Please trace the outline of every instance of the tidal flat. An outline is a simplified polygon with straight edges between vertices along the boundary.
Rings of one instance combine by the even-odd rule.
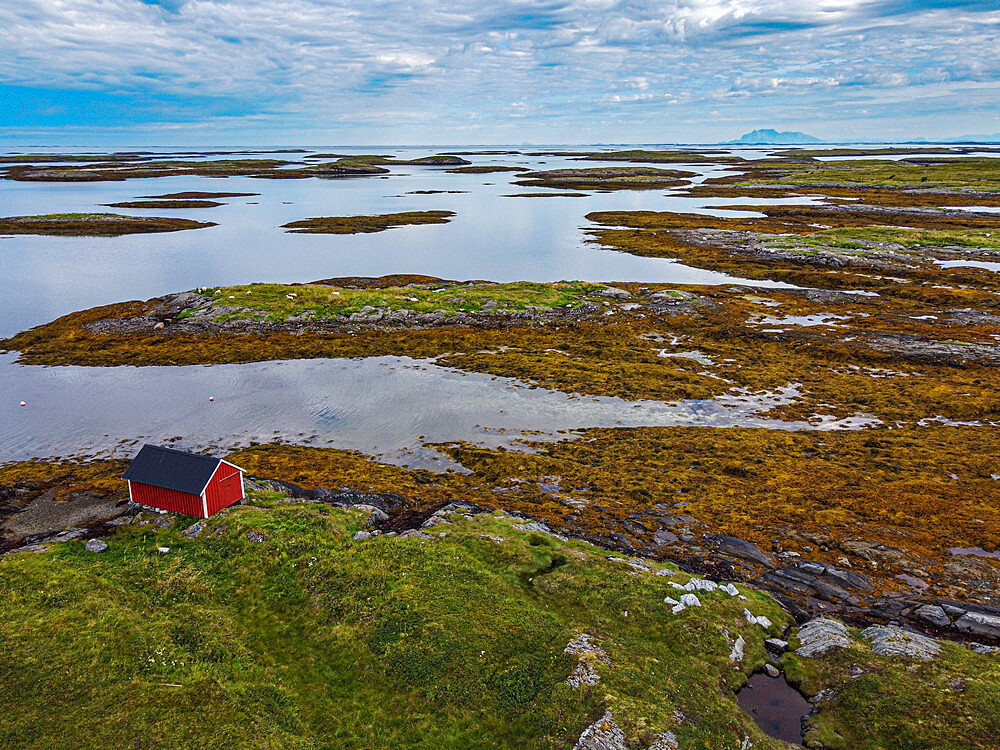
[[[620,736],[634,747],[787,747],[738,708],[736,695],[760,669],[778,672],[808,700],[800,741],[812,748],[985,748],[1000,743],[1000,464],[1000,279],[990,265],[1000,261],[1000,163],[980,147],[851,149],[660,149],[461,152],[464,165],[450,170],[443,154],[309,154],[268,170],[304,178],[260,189],[262,205],[289,205],[268,222],[288,273],[247,278],[235,265],[217,276],[75,306],[0,341],[12,394],[38,367],[52,376],[1,415],[40,452],[0,464],[0,580],[12,634],[32,623],[46,653],[66,637],[50,606],[94,608],[80,587],[102,571],[101,633],[117,639],[122,580],[139,581],[144,639],[171,644],[149,673],[114,664],[102,673],[105,691],[127,683],[176,713],[173,726],[148,729],[167,740],[196,731],[169,693],[211,683],[234,733],[248,716],[260,738],[307,747],[331,739],[315,700],[324,673],[355,692],[345,721],[377,717],[387,736],[404,743],[417,733],[440,746],[525,746],[573,748],[582,736]],[[119,478],[127,459],[149,434],[179,448],[207,448],[248,470],[251,508],[236,508],[188,533],[194,519],[158,517],[129,505]],[[122,412],[136,415],[134,429],[109,428],[97,443],[46,428],[47,388],[93,394],[93,404],[107,403],[99,370],[162,383],[165,415],[183,424],[225,425],[214,436],[164,432],[119,388]],[[420,377],[370,377],[351,386],[351,397],[392,414],[388,421],[331,405],[323,368],[348,367],[406,357]],[[547,255],[534,274],[505,275],[492,238],[520,231],[533,218],[526,245],[551,246],[574,234],[564,255]],[[255,604],[246,640],[222,639],[241,654],[237,672],[207,654],[208,622],[235,622],[251,591]],[[250,370],[213,405],[169,374],[215,372]],[[215,200],[202,172],[167,176],[149,200]],[[0,726],[10,736],[45,737],[41,699]],[[437,228],[406,227],[408,192],[435,194]],[[332,196],[331,227],[350,236],[284,234],[289,217],[322,216]],[[361,181],[307,180],[311,163],[380,170]],[[265,421],[248,432],[231,426],[263,404],[239,392],[249,383],[270,389]],[[67,658],[65,690],[83,689],[92,641]],[[443,400],[475,390],[485,407],[457,421]],[[82,170],[118,163],[127,171],[164,161],[162,154],[79,162]],[[229,203],[212,209],[220,227],[257,209]],[[552,201],[499,201],[527,181]],[[13,670],[5,688],[33,696],[39,681]],[[262,557],[284,567],[279,588],[257,575]],[[16,594],[21,581],[47,577],[46,597]],[[292,682],[275,679],[304,655],[317,654]],[[82,545],[91,537],[107,541],[111,551],[93,559]],[[256,639],[285,644],[264,666]],[[266,696],[250,691],[242,675],[261,672]],[[428,262],[421,241],[445,248],[441,263]],[[150,714],[140,704],[128,710],[130,723],[145,726]],[[191,633],[173,637],[182,604]],[[488,633],[512,633],[515,656]],[[288,360],[309,365],[297,381],[289,376]],[[678,169],[620,166],[622,162],[677,164]],[[231,175],[238,193],[259,174]],[[307,266],[302,257],[311,247],[327,261]],[[363,690],[374,676],[388,687],[377,695]],[[483,711],[453,697],[478,695]]]

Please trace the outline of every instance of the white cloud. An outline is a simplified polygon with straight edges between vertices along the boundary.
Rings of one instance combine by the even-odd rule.
[[[920,100],[932,89],[1000,91],[1000,12],[976,3],[937,9],[927,3],[881,0],[607,0],[471,0],[457,9],[433,0],[355,2],[351,0],[162,0],[160,5],[134,0],[21,0],[0,5],[0,85],[135,92],[197,101],[202,96],[253,102],[255,114],[294,115],[303,128],[355,108],[374,121],[405,111],[406,121],[440,129],[465,125],[468,111],[479,113],[479,127],[501,129],[514,101],[517,113],[558,129],[594,132],[613,117],[636,123],[637,115],[655,123],[656,113],[681,109],[693,120],[714,106],[754,106],[761,123],[787,124],[787,113],[814,110],[805,127],[839,103]]]

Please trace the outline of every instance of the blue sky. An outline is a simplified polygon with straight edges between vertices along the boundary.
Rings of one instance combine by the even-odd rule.
[[[760,127],[805,131],[830,140],[938,138],[1000,131],[1000,3],[947,0],[559,0],[447,3],[419,0],[18,0],[0,4],[0,142],[27,145],[165,145],[589,143],[714,142]]]

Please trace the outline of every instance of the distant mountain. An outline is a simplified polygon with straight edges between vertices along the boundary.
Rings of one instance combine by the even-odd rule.
[[[773,129],[758,129],[745,134],[738,139],[727,143],[737,145],[766,145],[813,144],[822,143],[820,139],[802,132],[780,132]]]

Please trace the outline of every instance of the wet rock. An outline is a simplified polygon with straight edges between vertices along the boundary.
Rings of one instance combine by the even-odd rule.
[[[940,647],[936,640],[918,633],[910,632],[895,626],[884,626],[878,625],[867,628],[861,633],[862,637],[872,641],[873,652],[877,655],[895,657],[901,656],[926,660],[931,659],[939,653]]]
[[[765,648],[768,654],[777,659],[787,650],[788,642],[782,639],[776,638],[770,638],[765,640]]]
[[[653,544],[658,549],[670,544],[680,541],[679,536],[673,532],[662,530],[655,531],[653,538]]]
[[[962,325],[1000,325],[1000,316],[995,315],[968,308],[962,309],[951,309],[943,311],[949,315],[948,321]]]
[[[247,531],[245,536],[247,540],[253,543],[262,543],[267,541],[267,536],[263,532],[256,530]]]
[[[91,539],[86,543],[85,548],[88,552],[97,553],[103,553],[110,547],[105,541],[98,539]]]
[[[1000,639],[1000,617],[976,611],[968,611],[955,621],[954,627],[961,632],[979,636],[984,636],[995,639]]]
[[[912,614],[913,618],[928,624],[943,628],[947,627],[952,623],[944,609],[936,605],[925,604],[915,609]]]
[[[750,561],[770,567],[774,567],[772,557],[763,552],[757,545],[735,537],[720,535],[706,537],[705,542],[708,546],[713,547],[718,554]]]
[[[835,648],[846,648],[851,646],[854,642],[845,626],[840,622],[826,618],[816,618],[806,623],[799,629],[798,636],[801,646],[794,652],[800,656],[811,658],[821,655]]]
[[[368,539],[373,535],[366,531],[360,530],[355,533],[353,537],[352,537],[354,541],[360,541]]]
[[[780,671],[772,664],[769,663],[764,665],[764,670],[767,675],[772,678],[776,678],[780,675]]]
[[[845,571],[828,564],[811,561],[800,561],[780,569],[767,572],[763,577],[764,582],[783,591],[801,598],[816,598],[839,604],[846,604],[856,607],[862,603],[859,595],[873,590],[870,580],[852,571]]]
[[[622,730],[615,722],[613,714],[609,711],[605,711],[601,718],[586,728],[575,745],[573,750],[627,750],[626,739]]]

